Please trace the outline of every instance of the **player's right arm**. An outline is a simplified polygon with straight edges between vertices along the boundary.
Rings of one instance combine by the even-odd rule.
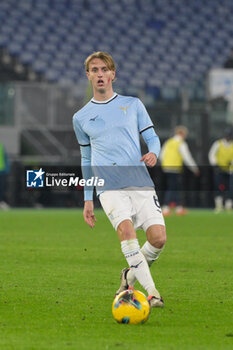
[[[85,222],[92,228],[93,228],[96,221],[96,219],[94,213],[93,192],[93,186],[85,186],[84,189],[84,207],[83,214]],[[87,146],[80,146],[81,154],[81,161],[82,173],[85,180],[86,180],[92,177],[93,175],[91,164],[91,146],[89,145]]]
[[[93,200],[86,200],[84,204],[83,216],[86,223],[92,228],[94,227],[96,220],[94,213],[94,205]]]
[[[73,118],[73,125],[76,137],[80,145],[81,159],[81,163],[83,178],[86,180],[90,179],[93,175],[91,164],[91,148],[89,136],[84,132],[79,122],[77,114],[75,114]],[[94,215],[93,192],[93,186],[84,186],[84,207],[83,214],[85,222],[92,228],[94,227],[94,223],[96,220]]]

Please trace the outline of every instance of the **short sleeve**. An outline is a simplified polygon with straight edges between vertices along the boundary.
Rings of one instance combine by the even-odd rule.
[[[153,127],[153,124],[149,115],[143,103],[138,99],[137,100],[137,111],[138,125],[138,129],[140,133],[141,133],[147,129]]]
[[[76,113],[73,117],[73,125],[76,136],[77,139],[79,144],[82,146],[86,146],[90,145],[90,139],[88,135],[84,132],[78,120]]]

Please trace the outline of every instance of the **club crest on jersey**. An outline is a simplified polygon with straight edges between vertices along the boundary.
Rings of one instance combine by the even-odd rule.
[[[118,107],[124,112],[122,113],[127,114],[127,110],[129,107],[130,106],[127,106],[123,107]]]

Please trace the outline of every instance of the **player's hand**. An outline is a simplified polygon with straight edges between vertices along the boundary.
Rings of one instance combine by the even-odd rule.
[[[155,154],[151,152],[148,153],[144,155],[143,156],[140,160],[141,162],[144,161],[146,165],[150,167],[154,167],[155,166],[157,162],[157,158]]]
[[[83,216],[86,223],[92,228],[94,227],[96,220],[94,213],[94,205],[92,200],[87,200],[89,201],[85,201],[83,213]]]

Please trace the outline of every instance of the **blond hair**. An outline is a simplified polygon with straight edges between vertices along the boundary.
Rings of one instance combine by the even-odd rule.
[[[180,134],[184,135],[185,139],[187,137],[188,133],[188,128],[182,125],[178,125],[180,126],[176,126],[174,131],[175,131],[176,136],[178,134]]]
[[[96,58],[103,60],[109,70],[114,71],[116,71],[116,68],[115,63],[111,55],[106,52],[105,52],[98,51],[93,53],[87,57],[84,63],[86,72],[89,72],[89,65],[92,60]]]

